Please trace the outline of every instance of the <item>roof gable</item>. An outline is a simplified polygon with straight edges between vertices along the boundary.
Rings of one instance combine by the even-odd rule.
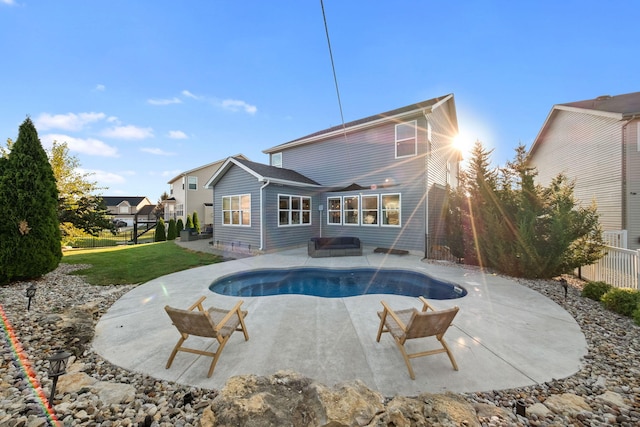
[[[271,182],[295,186],[304,186],[319,187],[321,185],[315,181],[295,171],[289,169],[281,168],[234,157],[229,157],[206,184],[205,188],[212,188],[224,175],[233,165],[241,168],[252,175],[256,177],[257,181],[264,182],[270,181]]]
[[[101,196],[107,206],[117,206],[124,202],[128,203],[131,206],[138,206],[142,202],[146,200],[150,203],[147,198],[148,197],[142,196]]]
[[[218,160],[186,171],[182,172],[167,182],[169,185],[177,181],[183,177],[206,168],[213,167],[217,170],[222,166],[226,159]],[[238,154],[232,157],[248,160],[248,158],[242,154]]]

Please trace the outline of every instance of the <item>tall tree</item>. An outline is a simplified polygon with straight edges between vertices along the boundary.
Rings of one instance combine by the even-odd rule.
[[[194,211],[193,214],[192,218],[193,224],[193,228],[195,228],[195,230],[198,234],[201,231],[200,226],[201,228],[200,223],[198,215],[196,211]]]
[[[77,157],[70,155],[67,142],[59,143],[55,140],[49,152],[49,158],[56,181],[59,197],[59,219],[61,226],[61,233],[63,237],[70,237],[85,233],[94,235],[104,229],[114,229],[103,198],[96,194],[105,188],[98,187],[97,182],[90,180],[93,174],[80,172],[80,163]]]
[[[160,218],[160,217],[164,218],[164,208],[165,202],[169,197],[168,193],[166,191],[161,194],[161,195],[154,208],[153,213],[156,218]]]
[[[20,127],[18,136],[1,168],[0,183],[0,206],[2,206],[0,217],[0,284],[15,280],[37,278],[55,269],[58,265],[62,255],[60,243],[60,233],[57,210],[58,204],[58,195],[55,178],[50,163],[38,137],[37,131],[30,118],[27,118]]]

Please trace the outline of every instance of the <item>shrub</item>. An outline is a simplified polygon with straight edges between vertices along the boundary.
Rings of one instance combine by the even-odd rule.
[[[155,242],[165,241],[167,240],[164,219],[160,218],[157,223],[154,239]]]
[[[601,300],[606,308],[619,314],[631,317],[640,303],[640,292],[626,289],[613,288],[602,296]]]
[[[187,215],[185,227],[185,229],[193,229],[194,227],[194,226],[191,215]]]
[[[584,287],[581,294],[584,297],[597,301],[601,301],[602,297],[606,293],[611,290],[612,286],[604,282],[598,281],[594,282],[588,282]]]
[[[192,218],[193,224],[193,228],[195,228],[195,230],[198,234],[201,230],[200,229],[200,223],[199,218],[197,212],[194,212]]]
[[[175,240],[177,236],[178,232],[177,234],[176,222],[174,219],[170,219],[169,221],[167,235],[167,240]]]
[[[633,313],[633,318],[636,325],[640,326],[640,305],[638,305],[638,306],[634,312]]]
[[[184,224],[182,218],[178,218],[177,223],[176,221],[177,235],[179,236],[181,231],[184,230]]]

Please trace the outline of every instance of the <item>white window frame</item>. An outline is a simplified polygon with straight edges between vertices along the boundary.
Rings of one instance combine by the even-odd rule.
[[[402,210],[401,193],[387,193],[380,195],[380,208],[381,216],[380,227],[402,227]],[[384,204],[384,200],[385,196],[397,196],[398,200],[397,207],[386,207]],[[398,224],[389,224],[387,219],[387,223],[385,223],[385,218],[389,218],[387,214],[392,212],[397,212]]]
[[[239,195],[234,195],[222,196],[221,203],[221,210],[222,216],[221,221],[223,226],[240,227],[251,227],[251,194],[241,194]],[[228,205],[225,209],[225,200],[228,200]],[[243,201],[247,204],[245,209]],[[234,223],[235,218],[237,218],[237,222]],[[235,206],[233,202],[237,202]]]
[[[343,215],[343,225],[348,226],[360,226],[360,199],[359,195],[351,195],[349,196],[343,196],[343,203],[342,207]],[[355,200],[357,206],[353,209],[347,209],[349,202]],[[355,222],[348,222],[348,219],[350,219],[350,215],[355,218]]]
[[[342,211],[343,202],[341,196],[333,196],[331,197],[327,197],[327,204],[326,202],[327,210],[327,225],[342,225],[342,220],[343,216]],[[333,218],[332,214],[337,214],[339,221],[337,222],[331,222],[332,218]],[[331,203],[331,200],[337,200],[339,205],[336,209],[336,205]]]
[[[282,168],[282,152],[277,152],[279,153],[272,153],[271,156],[271,166]]]
[[[278,194],[278,215],[277,219],[278,223],[278,227],[287,227],[310,226],[312,223],[311,219],[312,205],[311,197],[305,196],[285,194]],[[287,223],[281,223],[281,215],[286,212],[287,218]],[[281,205],[281,198],[288,200],[285,209]],[[299,202],[298,208],[294,210],[294,200]],[[308,201],[308,206],[305,210],[305,200]],[[299,222],[294,222],[295,217],[299,218]],[[304,221],[306,216],[307,222]]]
[[[414,120],[406,122],[395,124],[395,158],[413,157],[417,155],[417,151],[418,147],[417,142],[417,120]],[[407,126],[412,126],[414,131],[412,137],[406,137],[398,138],[398,130]],[[413,153],[398,155],[398,148],[401,144],[403,146],[407,143],[409,147],[412,140],[413,140]]]
[[[194,191],[198,189],[198,177],[196,176],[188,176],[187,183],[188,181],[187,189],[191,191]],[[192,187],[193,185],[193,189]]]
[[[378,194],[373,195],[361,195],[361,210],[362,226],[369,227],[379,227],[380,217],[380,199]],[[375,209],[367,208],[366,204],[366,200],[375,200]],[[375,215],[370,215],[375,211]]]

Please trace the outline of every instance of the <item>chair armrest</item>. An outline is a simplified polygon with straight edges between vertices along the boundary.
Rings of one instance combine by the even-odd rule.
[[[426,312],[429,309],[433,310],[431,311],[436,311],[434,307],[430,305],[426,299],[424,297],[420,296],[419,299],[423,304],[422,312]]]
[[[240,308],[243,303],[242,299],[235,304],[235,305],[220,321],[216,326],[216,331],[219,331],[229,320],[233,315],[237,313],[239,317],[240,315],[241,317]]]
[[[198,307],[199,311],[204,311],[204,309],[202,305],[202,303],[206,298],[206,296],[201,296],[194,304],[187,309],[189,311],[191,311]]]
[[[403,331],[406,331],[407,327],[406,326],[393,310],[388,306],[386,302],[382,301],[381,302],[384,308],[384,311],[388,313],[394,320]]]

